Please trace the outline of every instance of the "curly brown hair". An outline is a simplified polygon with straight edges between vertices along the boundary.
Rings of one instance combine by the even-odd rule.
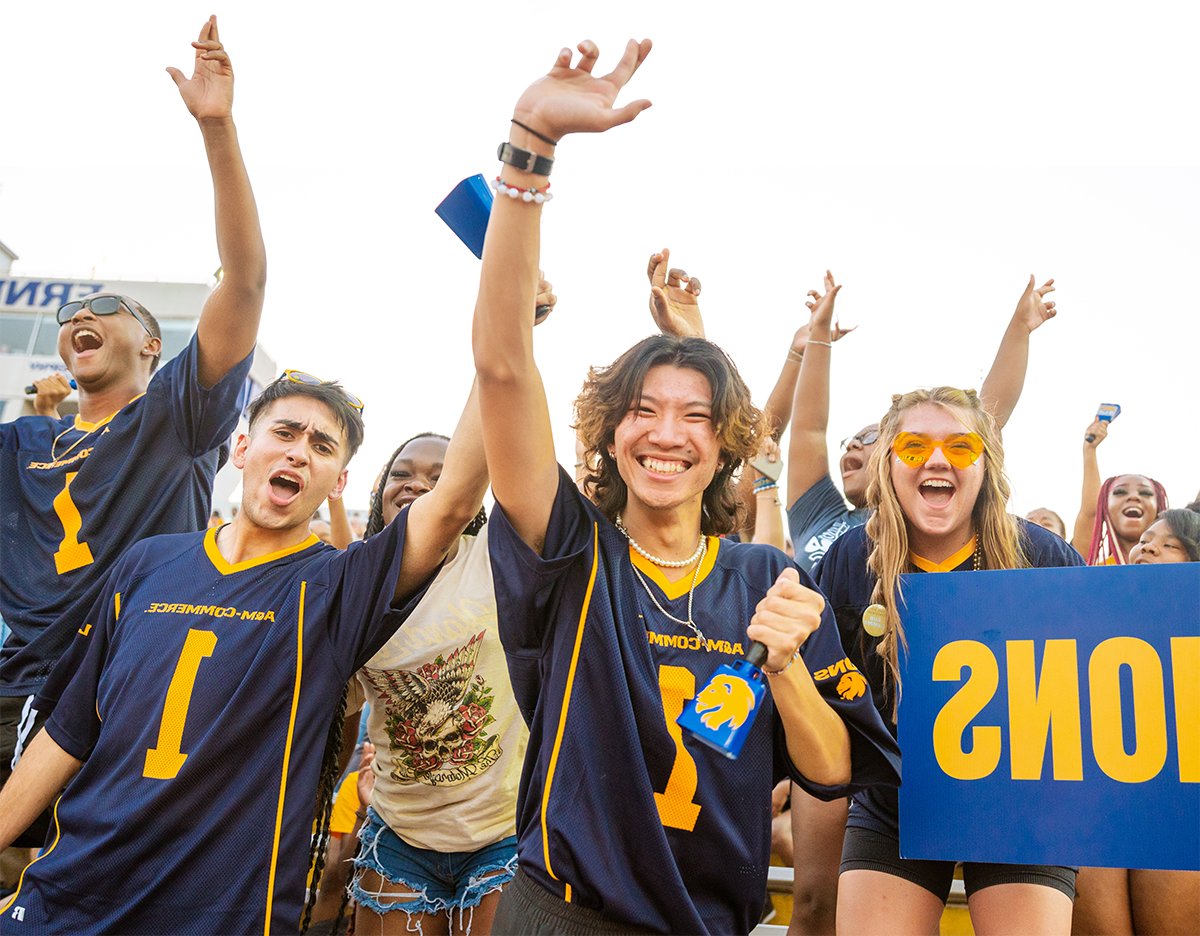
[[[720,466],[703,493],[701,529],[705,535],[724,535],[739,528],[741,507],[735,481],[739,467],[756,455],[767,433],[764,415],[752,402],[750,392],[729,356],[716,345],[702,338],[655,335],[639,342],[606,367],[592,367],[575,404],[575,429],[584,446],[587,471],[583,490],[612,522],[627,503],[628,489],[608,448],[614,444],[616,427],[640,401],[645,378],[651,368],[664,365],[693,370],[706,378],[712,394],[711,415],[713,430],[720,446]]]

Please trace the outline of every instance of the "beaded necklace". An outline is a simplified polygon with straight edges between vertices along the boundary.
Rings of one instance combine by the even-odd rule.
[[[676,561],[661,559],[650,554],[635,541],[623,523],[621,516],[617,514],[615,524],[618,530],[626,537],[633,549],[653,564],[665,568],[684,568],[690,565],[702,556],[706,546],[706,537],[701,533],[699,542],[695,552],[688,559]]]
[[[659,612],[672,621],[687,627],[692,631],[707,651],[708,643],[702,632],[695,624],[693,618],[693,600],[700,570],[707,551],[707,538],[701,533],[697,551],[687,560],[680,562],[660,560],[652,556],[639,546],[626,529],[618,515],[616,519],[616,527],[626,538],[633,549],[649,561],[657,565],[676,568],[685,566],[695,561],[696,563],[688,593],[688,619],[684,620],[674,616],[663,607],[636,566],[632,566],[635,576]]]

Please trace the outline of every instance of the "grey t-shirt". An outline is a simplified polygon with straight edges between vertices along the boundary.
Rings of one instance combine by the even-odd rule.
[[[788,510],[789,531],[792,539],[796,563],[811,574],[831,545],[848,530],[866,523],[870,512],[867,508],[849,508],[828,472],[795,501]]]

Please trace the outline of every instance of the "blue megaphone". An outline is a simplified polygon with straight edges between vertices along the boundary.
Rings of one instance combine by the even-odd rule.
[[[721,665],[703,689],[692,699],[687,701],[677,723],[693,737],[732,760],[737,758],[760,710],[766,688],[765,677],[761,669],[768,656],[767,647],[756,641],[751,643],[745,658],[734,663]]]

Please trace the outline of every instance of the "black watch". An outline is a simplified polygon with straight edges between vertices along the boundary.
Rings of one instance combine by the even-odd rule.
[[[534,175],[549,176],[555,159],[515,147],[511,143],[505,142],[499,145],[497,152],[497,157],[500,161],[520,170]]]

